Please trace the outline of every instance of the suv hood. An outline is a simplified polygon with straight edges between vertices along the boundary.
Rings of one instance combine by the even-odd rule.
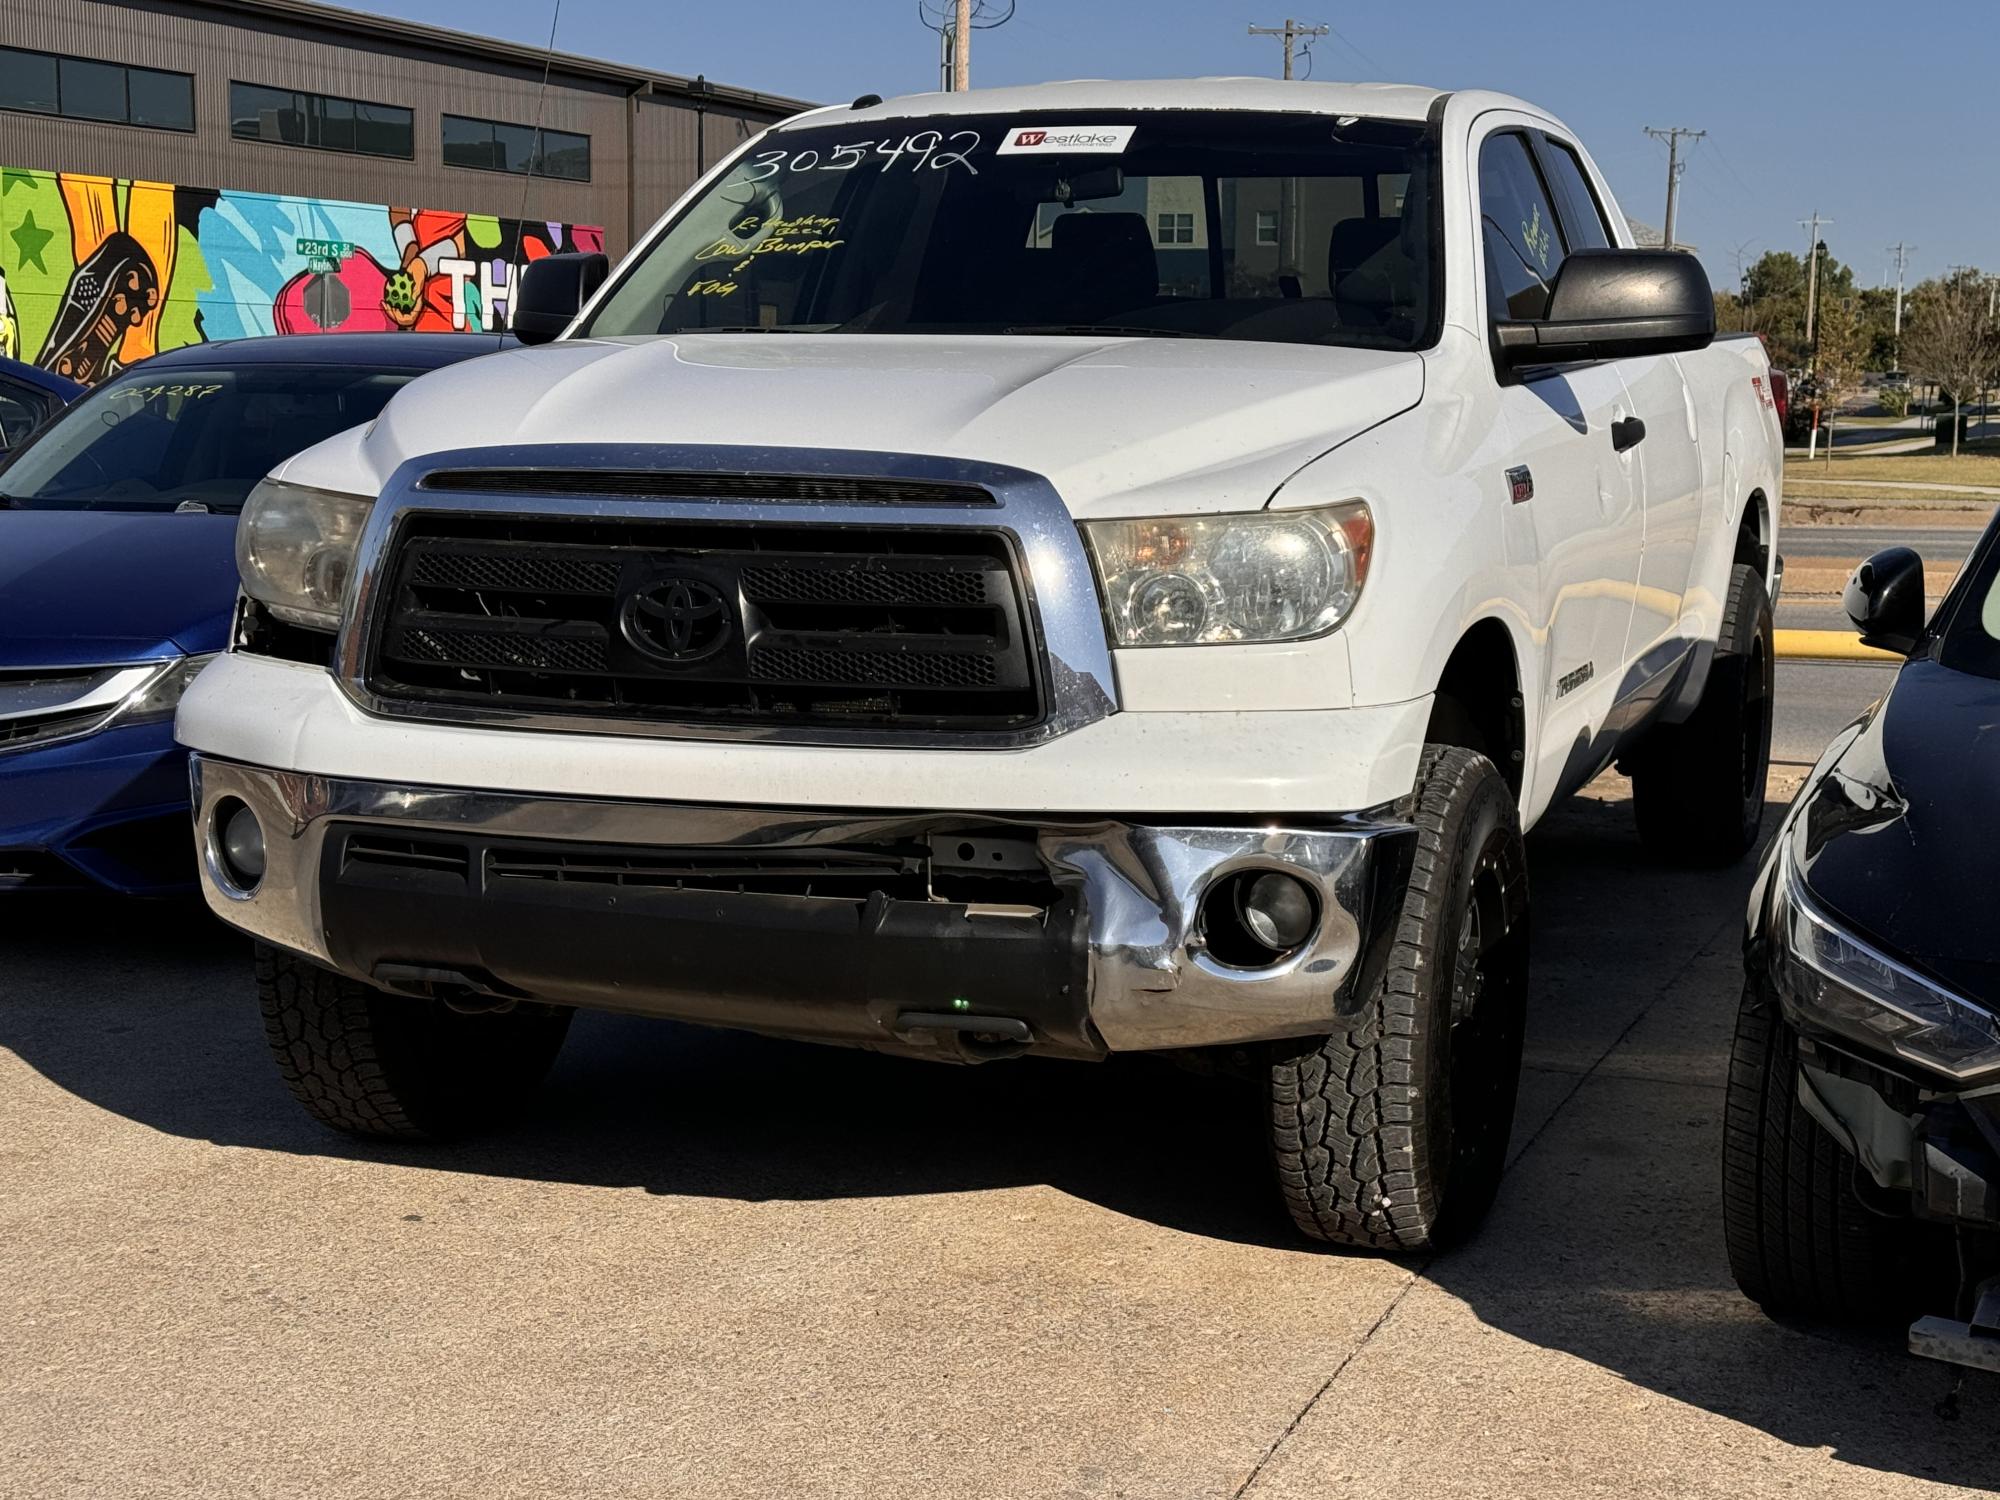
[[[223,648],[238,586],[234,554],[235,515],[0,509],[0,667],[111,665]]]
[[[1423,360],[1411,353],[1221,340],[1004,336],[944,337],[751,334],[561,341],[434,372],[398,393],[371,429],[310,449],[284,470],[289,479],[353,493],[375,493],[402,462],[426,453],[520,443],[707,443],[925,454],[1011,465],[1044,475],[1079,516],[1260,509],[1293,473],[1317,456],[1418,403],[1423,389]]]
[[[2000,683],[1919,659],[1902,668],[1887,699],[1870,711],[1852,740],[1805,791],[1792,826],[1793,854],[1812,894],[1838,918],[1893,956],[1904,959],[1984,1006],[2000,1005],[2000,960],[1993,938],[1990,868],[1994,828],[2000,825],[2000,779],[1996,779],[1989,739],[2000,720]]]

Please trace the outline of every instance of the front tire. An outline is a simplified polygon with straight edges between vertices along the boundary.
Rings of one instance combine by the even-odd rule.
[[[1635,814],[1641,839],[1654,853],[1677,863],[1707,866],[1734,864],[1755,845],[1761,824],[1770,756],[1774,678],[1774,633],[1770,604],[1760,572],[1740,562],[1733,567],[1716,654],[1700,703],[1685,723],[1655,727],[1631,762]]]
[[[1746,984],[1739,1010],[1726,1099],[1723,1192],[1724,1237],[1733,1276],[1744,1293],[1771,1315],[1874,1325],[1894,1320],[1924,1301],[1930,1278],[1905,1267],[1926,1248],[1922,1225],[1869,1209],[1857,1192],[1860,1166],[1798,1101],[1798,1037],[1754,978]]]
[[[1528,900],[1525,853],[1514,796],[1494,764],[1469,749],[1427,746],[1406,812],[1418,831],[1413,868],[1385,972],[1349,1028],[1326,1037],[1279,1045],[1268,1063],[1266,1085],[1272,1145],[1285,1204],[1302,1233],[1330,1243],[1394,1251],[1423,1251],[1469,1233],[1492,1203],[1504,1165],[1519,1076],[1527,988]]]
[[[332,1128],[357,1136],[415,1141],[450,1139],[493,1124],[519,1109],[537,1087],[561,1048],[573,1011],[525,1002],[506,1012],[462,1013],[441,1002],[389,994],[282,950],[259,944],[256,954],[256,979],[268,1042],[288,1087],[309,1114]]]

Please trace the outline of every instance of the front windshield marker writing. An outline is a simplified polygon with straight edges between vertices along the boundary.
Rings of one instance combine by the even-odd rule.
[[[974,176],[979,172],[967,157],[982,144],[979,131],[961,130],[946,138],[940,131],[928,130],[895,140],[865,141],[837,146],[825,153],[815,148],[769,150],[753,156],[733,180],[741,184],[765,181],[783,172],[851,171],[871,153],[887,158],[886,165],[893,166],[907,155],[912,172],[927,164],[935,170],[961,166]],[[948,140],[953,149],[941,152]]]

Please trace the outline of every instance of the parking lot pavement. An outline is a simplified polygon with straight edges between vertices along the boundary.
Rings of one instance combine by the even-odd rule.
[[[1275,1214],[1250,1111],[1231,1085],[1146,1061],[949,1069],[618,1019],[584,1016],[536,1116],[489,1142],[427,1151],[361,1149],[300,1117],[263,1054],[239,945],[190,908],[10,904],[0,985],[0,1494],[15,1496],[1065,1496],[1937,1495],[2000,1485],[2000,1378],[1968,1377],[1948,1418],[1953,1373],[1901,1354],[1896,1339],[1769,1324],[1729,1284],[1716,1214],[1720,1115],[1748,866],[1722,877],[1663,871],[1640,856],[1620,781],[1609,777],[1532,839],[1537,984],[1513,1167],[1493,1221],[1464,1249],[1420,1263],[1324,1253],[1299,1245]]]

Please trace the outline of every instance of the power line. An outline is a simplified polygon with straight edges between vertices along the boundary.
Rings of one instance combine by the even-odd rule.
[[[1670,250],[1678,248],[1676,234],[1679,183],[1686,166],[1680,155],[1680,144],[1683,139],[1700,140],[1706,136],[1707,131],[1680,127],[1661,128],[1645,127],[1645,135],[1668,143],[1669,157],[1666,208],[1662,236],[1664,247]]]
[[[1355,54],[1365,63],[1379,74],[1386,71],[1380,63],[1346,37],[1343,33],[1329,25],[1327,29],[1339,43]]]
[[[1303,25],[1288,17],[1282,27],[1262,27],[1253,25],[1248,28],[1248,35],[1281,38],[1283,46],[1283,63],[1282,78],[1288,81],[1294,79],[1294,60],[1297,41],[1302,38],[1314,39],[1330,34],[1331,28],[1325,25]]]

